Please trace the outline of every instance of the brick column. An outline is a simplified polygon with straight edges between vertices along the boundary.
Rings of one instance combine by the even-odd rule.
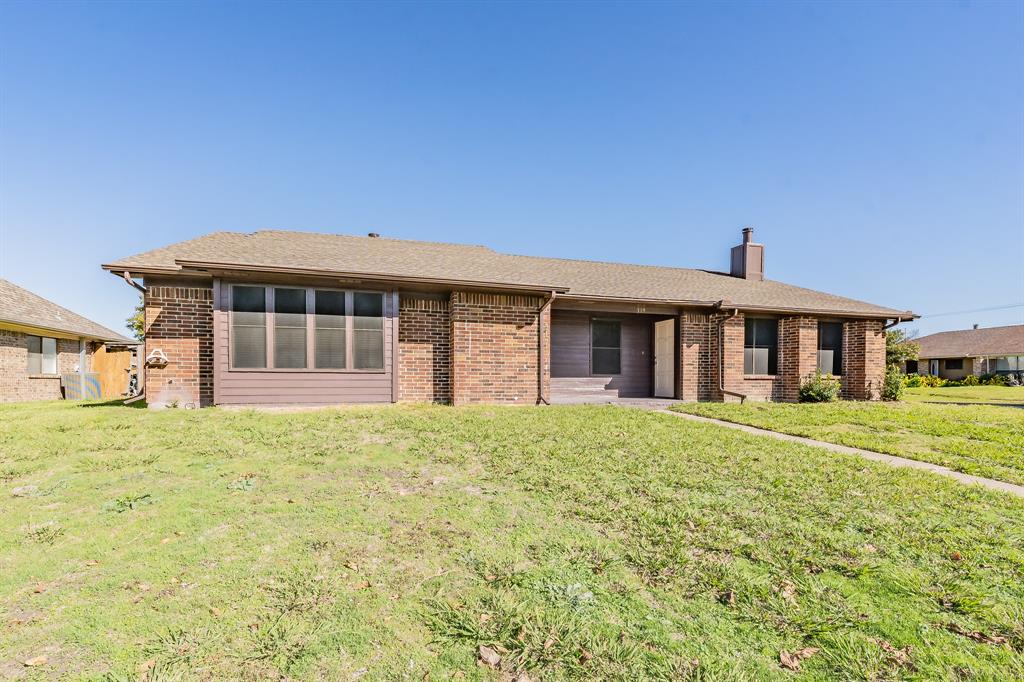
[[[817,364],[818,325],[816,319],[808,317],[787,317],[781,319],[779,323],[779,373],[782,377],[782,400],[795,403],[799,397],[799,387],[806,379],[814,374]]]
[[[723,367],[722,372],[723,380],[722,384],[724,389],[741,393],[746,393],[744,383],[744,355],[745,321],[744,314],[740,313],[733,317],[722,321],[722,359]],[[716,399],[726,402],[738,402],[739,398],[721,393],[718,389],[718,373],[714,377],[714,388],[713,393]],[[715,362],[715,372],[719,371]]]
[[[539,311],[544,301],[541,297],[453,291],[450,298],[452,403],[456,405],[472,403],[517,403],[536,404],[539,399],[539,387],[542,382],[537,369],[543,365],[541,359],[543,343],[538,332]],[[550,370],[545,371],[549,381]]]
[[[712,315],[696,312],[685,312],[678,317],[678,331],[679,365],[677,394],[680,400],[693,401],[709,401],[714,399],[714,394],[717,389],[716,357],[717,341],[717,328]]]
[[[168,363],[163,367],[146,367],[145,372],[145,386],[147,402],[152,408],[176,404],[181,407],[197,407],[211,405],[213,401],[213,322],[212,287],[207,285],[147,282],[147,292],[144,297],[145,313],[145,355],[159,349],[166,356]]]
[[[403,401],[420,401],[446,403],[451,401],[451,369],[449,300],[412,298],[401,295],[399,306],[399,371],[394,380],[399,381],[399,399]]]
[[[844,398],[855,400],[879,400],[885,372],[885,334],[882,320],[855,320],[844,323],[844,350],[843,361],[842,394]]]

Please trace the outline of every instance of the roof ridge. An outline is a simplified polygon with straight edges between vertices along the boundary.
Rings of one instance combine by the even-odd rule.
[[[359,235],[339,233],[329,233],[306,230],[263,229],[248,233],[242,232],[224,232],[228,234],[240,234],[246,236],[251,236],[263,233],[269,233],[291,235],[297,234],[330,237],[340,237],[367,240],[384,241],[418,244],[425,244],[452,247],[463,247],[484,249],[500,255],[506,255],[496,251],[491,247],[481,244],[472,244],[410,239],[383,236],[373,237],[366,235]]]

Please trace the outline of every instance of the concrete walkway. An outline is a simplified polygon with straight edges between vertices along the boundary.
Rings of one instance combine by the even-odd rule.
[[[965,484],[976,484],[988,489],[1013,494],[1024,498],[1024,486],[971,475],[956,471],[943,466],[916,460],[830,443],[741,424],[673,411],[666,409],[657,409],[658,412],[690,420],[718,425],[749,433],[826,449],[836,452],[857,455],[867,459],[886,463],[893,466],[923,470],[947,476]]]

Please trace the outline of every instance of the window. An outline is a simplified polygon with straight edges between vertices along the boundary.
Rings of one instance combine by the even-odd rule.
[[[613,320],[592,319],[591,324],[591,373],[595,375],[617,375],[621,373],[621,322]]]
[[[774,319],[752,318],[747,317],[745,322],[744,373],[748,375],[774,375],[777,371],[778,322]]]
[[[235,369],[330,370],[383,370],[385,345],[384,294],[377,292],[359,292],[293,287],[268,287],[233,284],[231,291],[230,335],[231,367]],[[268,335],[271,331],[272,347],[268,347]]]
[[[843,323],[839,322],[820,322],[818,326],[818,366],[821,373],[841,376],[842,370]]]
[[[28,355],[27,364],[27,370],[29,374],[54,374],[58,373],[57,362],[56,339],[47,337],[27,336]]]
[[[315,293],[315,336],[314,340],[315,358],[315,367],[319,369],[344,369],[346,365],[346,308],[345,293],[340,291],[318,290]]]
[[[274,367],[298,369],[306,368],[306,289],[274,288]]]
[[[353,297],[354,308],[353,327],[354,332],[353,343],[353,363],[355,369],[383,369],[384,340],[383,317],[383,298],[381,294],[356,292]]]
[[[232,366],[238,368],[263,368],[267,366],[266,349],[266,292],[264,287],[236,286],[232,288],[231,333]]]
[[[906,374],[915,374],[919,372],[919,365],[917,360],[906,360]]]
[[[945,362],[945,370],[963,370],[963,359],[946,359]]]

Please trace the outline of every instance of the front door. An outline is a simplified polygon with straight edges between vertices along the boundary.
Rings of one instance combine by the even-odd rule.
[[[674,386],[674,320],[656,321],[655,326],[654,363],[654,397],[673,398],[675,393]]]

